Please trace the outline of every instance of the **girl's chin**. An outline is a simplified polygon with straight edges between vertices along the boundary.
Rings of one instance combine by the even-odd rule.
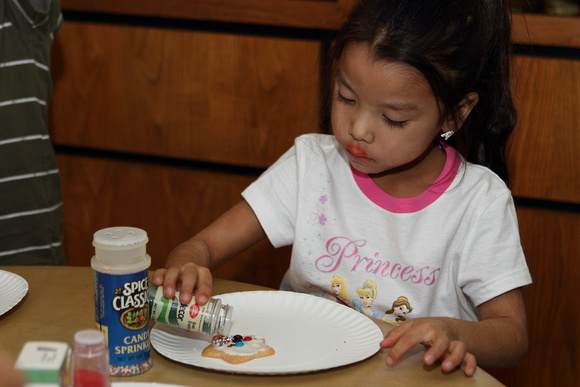
[[[351,162],[350,165],[357,171],[363,174],[369,175],[371,176],[380,174],[384,171],[378,171],[374,168],[356,163]]]

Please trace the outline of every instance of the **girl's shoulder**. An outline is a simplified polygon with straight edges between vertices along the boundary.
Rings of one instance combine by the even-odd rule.
[[[467,195],[477,197],[477,199],[483,202],[494,201],[500,197],[504,197],[508,200],[511,200],[511,191],[504,181],[495,173],[487,167],[476,164],[463,160],[456,179],[456,186],[455,188]]]
[[[306,133],[308,134],[303,134],[297,137],[294,142],[296,147],[304,147],[308,148],[325,150],[328,149],[336,149],[338,144],[334,135],[318,133]]]
[[[297,137],[294,142],[294,148],[297,158],[299,159],[311,161],[317,161],[328,163],[333,163],[344,158],[341,156],[341,149],[334,135],[315,133],[308,133]]]
[[[334,164],[341,161],[343,157],[340,153],[340,148],[334,136],[325,134],[315,133],[308,133],[296,137],[294,141],[294,145],[290,148],[274,163],[268,169],[268,171],[278,170],[280,167],[287,168],[295,168],[307,170],[312,170],[314,166],[327,165]]]

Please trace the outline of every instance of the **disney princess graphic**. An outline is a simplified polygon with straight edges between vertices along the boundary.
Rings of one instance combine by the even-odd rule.
[[[385,312],[385,315],[380,319],[392,325],[398,326],[399,325],[406,320],[405,315],[411,313],[413,309],[410,304],[408,299],[404,296],[400,296],[397,300],[393,302],[391,309]]]
[[[343,278],[334,275],[331,281],[332,291],[338,302],[344,305],[351,306],[351,302],[347,294],[347,286]]]
[[[359,300],[356,299],[352,301],[353,308],[370,317],[379,318],[379,311],[372,311],[372,305],[377,294],[376,283],[370,280],[368,280],[363,283],[363,287],[357,289],[357,293],[359,296]]]

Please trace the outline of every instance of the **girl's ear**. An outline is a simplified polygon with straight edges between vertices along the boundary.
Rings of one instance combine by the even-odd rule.
[[[466,120],[474,106],[478,103],[479,97],[477,93],[471,91],[458,105],[457,113],[457,118],[450,117],[445,123],[443,129],[444,132],[451,131],[456,132],[460,130],[465,120]]]

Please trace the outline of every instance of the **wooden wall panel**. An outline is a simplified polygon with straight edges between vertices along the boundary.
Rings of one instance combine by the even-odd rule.
[[[58,36],[53,54],[53,66],[55,70],[55,84],[51,115],[54,144],[112,150],[233,164],[265,167],[277,159],[282,151],[290,147],[298,134],[318,131],[318,62],[320,43],[315,41],[154,28],[74,22],[67,22]]]
[[[580,340],[580,306],[578,299],[580,292],[580,244],[577,239],[580,234],[580,213],[575,213],[518,206],[517,210],[523,247],[534,282],[524,290],[528,319],[530,342],[530,348],[526,358],[516,368],[504,370],[491,370],[492,374],[506,385],[512,387],[572,386],[576,384],[580,377],[580,359],[578,355]]]
[[[532,45],[580,48],[580,18],[574,17],[551,16],[540,14],[514,14],[513,19],[512,38],[515,43],[527,45]],[[527,3],[529,0],[521,0]]]
[[[117,226],[133,226],[146,230],[150,240],[146,249],[152,258],[152,269],[163,267],[164,261],[171,248],[189,238],[240,200],[240,193],[256,176],[243,175],[172,166],[156,165],[146,162],[126,161],[60,154],[58,160],[62,178],[64,202],[65,226],[65,251],[69,266],[88,266],[94,253],[92,234],[101,228]],[[289,249],[275,249],[266,241],[259,244],[224,266],[215,273],[217,277],[255,283],[265,286],[277,287],[289,263],[290,254]]]
[[[355,4],[356,0],[194,0],[176,0],[152,1],[132,0],[60,0],[63,10],[88,12],[199,20],[207,20],[224,22],[256,24],[305,28],[336,29],[341,26],[350,10]],[[545,15],[516,13],[513,17],[513,39],[515,43],[567,47],[580,47],[580,19],[575,17],[549,16]],[[521,0],[527,4],[527,0]]]
[[[565,202],[580,203],[580,158],[577,153],[580,142],[580,60],[519,56],[515,59],[517,69],[514,81],[514,96],[518,110],[518,125],[515,131],[508,159],[510,170],[512,174],[511,188],[515,196]]]
[[[278,26],[286,26],[306,28],[316,28],[335,29],[341,25],[349,9],[355,4],[355,0],[193,0],[172,0],[154,1],[132,0],[61,0],[62,8],[68,10],[149,16],[156,17],[217,21],[239,23],[253,23]]]

